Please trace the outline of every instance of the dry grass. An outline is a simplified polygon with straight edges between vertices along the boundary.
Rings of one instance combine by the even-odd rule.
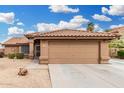
[[[15,60],[14,63],[12,59],[4,58],[0,58],[0,87],[11,88],[9,87],[14,88],[42,88],[40,87],[44,88],[51,87],[51,86],[48,70],[48,66],[46,65],[38,65],[38,63],[35,67],[35,64],[33,69],[32,67],[30,68],[31,61],[32,63],[32,60],[26,59],[19,60]],[[19,70],[20,67],[24,67],[28,68],[28,72],[29,72],[27,76],[18,76],[17,74]]]

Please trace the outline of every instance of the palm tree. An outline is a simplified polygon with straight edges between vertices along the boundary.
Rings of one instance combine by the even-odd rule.
[[[87,31],[92,32],[94,31],[94,23],[90,22],[91,23],[88,23],[87,27]]]

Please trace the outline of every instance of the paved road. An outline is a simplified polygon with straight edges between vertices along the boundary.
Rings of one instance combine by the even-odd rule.
[[[49,64],[50,78],[51,76],[52,87],[68,88],[71,87],[78,88],[82,87],[87,88],[100,88],[98,87],[105,88],[109,88],[113,87],[115,88],[124,87],[124,62],[123,60],[119,60],[114,59],[110,60],[110,64]]]

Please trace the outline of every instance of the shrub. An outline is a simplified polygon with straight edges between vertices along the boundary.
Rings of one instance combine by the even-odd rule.
[[[13,53],[9,54],[8,53],[8,58],[13,59],[15,58],[15,54]]]
[[[124,59],[124,50],[119,50],[117,53],[118,57],[122,59]]]
[[[23,59],[24,58],[24,54],[22,53],[16,53],[16,58],[19,59]]]
[[[24,54],[22,53],[10,53],[12,54],[8,54],[8,58],[12,59],[16,58],[19,59],[23,59],[24,58]]]
[[[4,52],[0,52],[0,58],[3,58],[4,56]]]
[[[112,40],[109,44],[109,48],[124,48],[124,40],[122,39],[118,40]]]

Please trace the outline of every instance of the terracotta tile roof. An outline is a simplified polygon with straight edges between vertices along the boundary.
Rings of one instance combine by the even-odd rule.
[[[104,38],[107,39],[112,39],[118,37],[120,37],[120,34],[116,33],[106,32],[91,32],[80,30],[72,30],[66,29],[64,30],[57,30],[48,32],[40,33],[42,32],[37,32],[29,34],[24,35],[28,38],[33,38],[38,39],[36,38],[43,39],[48,39],[48,37],[50,37],[49,40],[50,38],[53,39],[55,37],[59,39],[60,39],[60,37],[64,39],[66,39],[71,37],[75,37],[78,38],[76,37],[81,38],[89,38],[93,37],[95,39],[101,38],[101,36],[103,40]]]
[[[55,31],[54,31],[43,33],[39,36],[44,37],[57,37],[55,36],[60,37],[76,37],[74,36],[79,37],[112,37],[121,36],[116,33],[104,32],[91,32],[79,30],[57,30]]]
[[[17,45],[24,44],[28,44],[28,39],[25,37],[14,37],[4,42],[3,45]]]
[[[27,34],[24,35],[28,38],[32,38],[38,36],[40,36],[41,32],[36,32]]]
[[[120,27],[119,27],[111,29],[110,31],[114,33],[123,33],[124,31],[124,26]]]

